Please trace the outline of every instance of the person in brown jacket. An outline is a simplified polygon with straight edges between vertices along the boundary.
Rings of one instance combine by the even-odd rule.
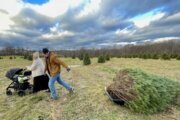
[[[47,48],[43,48],[42,52],[43,52],[45,59],[45,72],[48,72],[50,76],[50,79],[48,85],[50,89],[51,93],[51,98],[57,100],[58,98],[54,84],[56,81],[61,85],[65,87],[68,91],[73,92],[74,92],[73,88],[64,81],[62,80],[61,76],[60,72],[61,74],[61,66],[63,66],[69,73],[70,69],[64,62],[59,59],[58,58],[56,54],[52,52],[50,52]]]

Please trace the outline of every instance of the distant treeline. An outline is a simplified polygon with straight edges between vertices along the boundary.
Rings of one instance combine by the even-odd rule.
[[[13,55],[22,56],[29,55],[33,53],[35,51],[33,50],[27,50],[23,48],[15,48],[11,46],[7,45],[9,46],[5,46],[1,51],[0,49],[0,56],[15,56]]]
[[[75,58],[81,56],[83,55],[81,54],[87,54],[91,57],[98,57],[101,55],[108,55],[111,57],[135,57],[144,57],[161,56],[165,54],[175,58],[176,56],[180,54],[180,40],[172,40],[168,41],[152,43],[146,43],[142,45],[125,45],[127,46],[116,48],[118,47],[112,48],[94,49],[86,49],[82,48],[78,50],[64,50],[54,51],[57,52],[60,56],[65,57],[70,57]],[[14,48],[11,46],[6,46],[1,50],[0,51],[0,56],[15,55],[25,56],[26,55],[31,54],[36,50],[28,50],[21,48]]]
[[[84,53],[88,53],[90,56],[91,57],[97,57],[101,55],[107,55],[107,54],[111,56],[112,57],[131,57],[147,55],[161,55],[165,54],[170,55],[175,55],[180,54],[180,40],[170,40],[172,41],[167,41],[156,43],[146,43],[142,45],[127,45],[123,47],[117,48],[113,48],[95,49],[83,49],[83,48],[79,50],[70,50],[72,51],[65,50],[57,51],[59,54],[65,57],[77,57]]]

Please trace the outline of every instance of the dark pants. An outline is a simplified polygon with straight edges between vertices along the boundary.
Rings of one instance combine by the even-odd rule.
[[[34,77],[33,82],[33,93],[35,93],[41,90],[45,90],[50,88],[48,87],[49,77],[46,75],[42,75],[40,76]]]

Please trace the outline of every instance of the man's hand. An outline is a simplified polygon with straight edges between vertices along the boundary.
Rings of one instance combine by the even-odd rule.
[[[67,71],[69,72],[71,70],[68,66]]]

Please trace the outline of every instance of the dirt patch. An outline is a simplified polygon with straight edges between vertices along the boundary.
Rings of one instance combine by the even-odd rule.
[[[114,80],[114,84],[113,82],[110,86],[107,87],[107,91],[113,99],[118,99],[122,100],[126,102],[133,100],[137,95],[135,91],[133,85],[134,87],[134,80],[128,75],[128,71],[127,71],[123,70],[125,71],[120,71],[113,80]]]

